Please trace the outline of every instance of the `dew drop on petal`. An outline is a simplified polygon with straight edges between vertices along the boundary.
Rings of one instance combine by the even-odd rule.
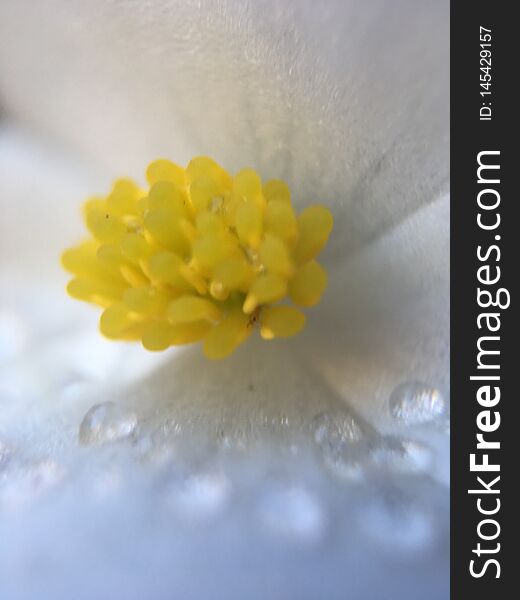
[[[357,481],[363,479],[363,459],[368,450],[364,443],[365,435],[361,427],[354,416],[347,412],[342,412],[337,414],[324,412],[316,415],[312,421],[311,427],[314,440],[319,454],[325,466],[340,478]]]
[[[354,442],[361,440],[363,433],[361,428],[354,417],[349,414],[331,414],[323,412],[314,417],[311,425],[315,442],[322,449],[334,452],[339,452],[343,450],[345,446]]]
[[[407,382],[396,387],[391,394],[389,401],[390,412],[395,420],[408,425],[420,424],[438,420],[446,416],[447,408],[446,402],[439,390],[420,382]]]
[[[136,415],[131,411],[113,402],[107,402],[95,405],[87,412],[82,421],[79,428],[79,440],[82,445],[98,445],[128,438],[136,432],[138,423]]]
[[[261,497],[259,509],[261,520],[265,527],[276,534],[294,541],[307,543],[317,541],[323,537],[326,527],[326,514],[315,496],[305,488],[288,486],[289,487],[274,487],[270,489]]]

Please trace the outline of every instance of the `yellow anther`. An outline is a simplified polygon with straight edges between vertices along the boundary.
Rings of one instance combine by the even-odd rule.
[[[116,282],[112,284],[108,282],[99,280],[92,280],[84,278],[75,278],[70,281],[67,286],[67,291],[71,297],[81,300],[95,303],[103,307],[107,307],[115,302],[120,300],[125,288]]]
[[[263,187],[263,194],[265,199],[267,203],[275,201],[290,205],[290,192],[288,187],[286,183],[280,180],[274,179],[267,182]]]
[[[281,337],[289,337],[297,334],[303,329],[306,319],[304,313],[294,307],[288,306],[270,306],[263,309],[260,317],[261,321],[260,333],[263,338],[268,340]]]
[[[122,238],[120,244],[121,252],[124,257],[133,263],[138,264],[143,260],[147,259],[152,254],[152,249],[149,243],[141,235],[134,233],[127,233]]]
[[[293,210],[290,204],[286,204],[277,200],[268,203],[265,215],[265,227],[266,231],[285,241],[292,248],[298,239],[298,223]]]
[[[198,231],[202,236],[211,237],[222,237],[226,235],[226,226],[222,219],[216,213],[205,211],[198,214],[196,218],[196,227]]]
[[[304,307],[312,307],[318,303],[327,285],[327,273],[319,263],[313,260],[301,267],[289,284],[289,293],[290,297],[295,304]]]
[[[179,219],[174,210],[165,208],[148,211],[144,219],[144,223],[147,231],[155,243],[174,252],[182,254],[188,253],[189,247],[189,243],[185,236],[179,221]]]
[[[186,295],[173,300],[168,307],[168,319],[173,324],[184,323],[202,320],[217,321],[221,318],[221,312],[214,303],[206,299],[196,296],[190,296]]]
[[[280,275],[288,278],[293,272],[293,264],[290,258],[288,250],[284,242],[269,233],[265,237],[260,247],[259,252],[260,260],[262,264],[268,272]]]
[[[204,352],[207,357],[211,359],[222,359],[231,354],[236,348],[241,343],[245,340],[250,333],[249,320],[248,316],[243,314],[240,310],[233,311],[215,326],[210,330],[204,342]]]
[[[231,183],[231,179],[228,173],[223,169],[211,158],[204,156],[199,156],[191,160],[186,170],[187,176],[190,183],[202,178],[208,178],[212,179],[222,188],[226,190],[230,189]]]
[[[233,178],[233,193],[242,198],[256,199],[262,194],[262,186],[260,177],[252,168],[244,168]]]
[[[107,338],[116,339],[123,337],[126,332],[139,321],[138,320],[123,303],[114,303],[102,313],[100,320],[100,330]]]
[[[236,247],[229,242],[216,237],[201,237],[193,243],[192,257],[195,268],[204,276],[211,277],[215,266],[219,263],[233,255],[236,251]]]
[[[186,182],[185,173],[183,168],[168,160],[164,159],[160,159],[151,163],[148,167],[146,173],[146,177],[149,184],[152,185],[157,182],[162,181],[170,181],[183,188]]]
[[[109,213],[106,204],[95,201],[88,204],[85,208],[85,219],[88,228],[96,239],[103,243],[118,243],[126,232],[126,227],[121,218]]]
[[[198,293],[202,295],[206,294],[207,290],[207,283],[205,279],[191,267],[188,265],[183,264],[180,269],[180,273],[184,280],[190,284]]]
[[[219,186],[217,181],[209,177],[202,177],[193,181],[190,186],[190,193],[192,206],[195,212],[198,213],[206,210],[211,207],[212,200],[224,191],[223,190],[222,186]]]
[[[120,216],[137,213],[138,201],[143,195],[142,190],[131,179],[119,179],[114,184],[112,192],[107,196],[106,204],[108,212],[114,215]]]
[[[118,268],[122,265],[127,263],[126,259],[123,255],[120,249],[117,245],[113,244],[102,244],[97,250],[96,257],[100,263],[109,267],[113,267]]]
[[[168,209],[179,218],[185,218],[189,215],[186,206],[186,197],[180,188],[172,182],[166,181],[160,181],[151,186],[148,196],[148,210],[163,209]]]
[[[218,282],[225,288],[230,291],[247,289],[252,281],[254,273],[252,269],[244,257],[231,257],[220,262],[216,267],[214,271],[214,282]]]
[[[182,323],[172,326],[172,345],[179,345],[190,344],[204,339],[213,326],[211,322],[204,320],[202,321],[198,321]]]
[[[180,219],[179,222],[180,228],[185,238],[189,243],[193,243],[200,235],[197,229],[190,220],[186,219]]]
[[[129,265],[124,264],[120,266],[119,270],[124,280],[131,286],[136,287],[146,286],[150,283],[148,279],[144,274],[140,268]]]
[[[201,340],[205,337],[212,326],[208,321],[195,321],[192,323],[184,323],[177,325],[172,325],[166,321],[158,320],[148,325],[143,333],[143,346],[148,350],[156,351],[165,350],[170,346],[180,346],[184,344],[192,344]]]
[[[316,257],[325,245],[327,241],[333,226],[333,218],[331,213],[327,208],[320,205],[314,205],[305,209],[298,218],[299,236],[298,242],[294,251],[294,256],[297,263],[302,264]]]
[[[240,204],[236,212],[235,218],[236,224],[236,228],[240,242],[244,247],[258,248],[261,240],[263,228],[263,217],[262,210],[254,200],[247,200]]]
[[[100,268],[97,259],[96,254],[100,244],[94,240],[89,240],[73,248],[68,249],[61,255],[61,263],[64,269],[76,275],[82,275],[94,272]]]
[[[132,311],[136,313],[154,315],[161,314],[165,312],[168,304],[169,298],[150,285],[145,287],[129,288],[125,290],[122,298],[125,305]]]
[[[244,313],[249,314],[253,312],[259,305],[267,304],[275,302],[283,298],[287,292],[287,284],[286,279],[277,274],[260,274],[253,283],[243,305],[243,309]]]
[[[142,343],[145,348],[152,351],[161,351],[173,345],[179,345],[190,344],[204,339],[210,330],[212,326],[208,321],[198,321],[173,325],[163,320],[157,320],[147,325],[144,329],[142,337]]]
[[[148,323],[143,332],[142,340],[142,344],[147,350],[154,351],[163,351],[172,345],[173,333],[173,326],[169,324],[166,320],[159,320]]]
[[[180,270],[183,263],[180,257],[172,252],[162,251],[152,256],[149,261],[148,268],[152,279],[162,283],[171,284],[176,284],[180,276]]]
[[[92,238],[63,253],[62,265],[75,276],[68,284],[69,295],[105,308],[100,320],[100,329],[107,337],[124,340],[141,340],[145,348],[155,351],[204,339],[205,356],[217,359],[229,355],[260,324],[260,334],[266,339],[294,335],[303,327],[305,316],[294,307],[273,304],[288,297],[297,305],[308,307],[318,302],[327,284],[326,272],[313,259],[323,247],[332,229],[332,216],[326,208],[318,206],[309,207],[297,218],[293,210],[288,185],[277,179],[264,184],[253,169],[243,169],[233,178],[212,159],[202,156],[191,160],[186,170],[164,158],[150,164],[145,174],[150,188],[143,190],[130,179],[118,179],[107,197],[93,197],[84,204],[84,217]]]
[[[126,285],[124,280],[119,272],[119,267],[100,259],[98,255],[100,246],[98,242],[92,240],[81,244],[77,247],[66,250],[62,256],[62,265],[68,271],[81,278],[96,283],[103,284],[104,288],[118,286],[120,287]],[[75,297],[88,301],[94,301],[87,298],[80,298],[76,295]]]

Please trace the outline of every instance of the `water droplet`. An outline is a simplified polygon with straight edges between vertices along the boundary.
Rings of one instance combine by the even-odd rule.
[[[320,455],[327,467],[340,477],[356,480],[362,478],[363,472],[360,460],[367,450],[362,443],[364,439],[364,433],[357,421],[350,413],[341,412],[340,414],[321,413],[315,416],[311,425],[314,439]]]
[[[363,433],[359,425],[354,417],[348,413],[334,414],[324,413],[320,413],[313,418],[312,423],[313,436],[316,443],[320,448],[329,452],[338,453],[342,451],[347,446],[362,439]]]
[[[80,425],[79,430],[79,440],[81,444],[86,445],[102,444],[128,438],[134,434],[137,430],[137,417],[133,412],[113,402],[105,402],[94,406],[87,412]]]
[[[326,516],[316,497],[303,487],[275,487],[264,494],[260,502],[260,516],[263,523],[268,529],[287,538],[305,542],[315,542],[323,537],[326,527]]]
[[[197,520],[210,517],[217,513],[225,506],[230,494],[230,484],[227,478],[221,472],[203,472],[189,475],[176,474],[167,486],[167,501],[182,517]]]
[[[439,390],[420,382],[407,382],[396,387],[392,393],[389,400],[389,405],[390,411],[394,419],[408,425],[421,424],[436,420],[445,417],[447,409],[446,402]]]

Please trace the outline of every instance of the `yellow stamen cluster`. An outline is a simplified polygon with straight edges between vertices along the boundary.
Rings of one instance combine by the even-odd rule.
[[[283,181],[271,180],[264,184],[254,170],[247,168],[232,177],[209,157],[196,157],[185,169],[165,159],[150,163],[146,173],[149,189],[145,190],[129,179],[117,179],[109,196],[89,199],[84,206],[84,218],[92,238],[65,252],[62,257],[63,267],[74,275],[67,288],[70,296],[105,307],[99,323],[101,331],[108,339],[141,340],[146,349],[155,350],[203,340],[205,355],[212,359],[224,358],[249,336],[257,322],[263,339],[291,336],[299,332],[305,324],[305,314],[293,306],[279,303],[288,296],[299,307],[311,307],[319,301],[327,283],[326,272],[314,259],[326,243],[334,223],[329,209],[319,205],[310,206],[297,217],[291,205],[289,189]]]

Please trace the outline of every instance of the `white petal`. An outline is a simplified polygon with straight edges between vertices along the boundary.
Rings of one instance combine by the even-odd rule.
[[[126,3],[102,0],[42,0],[27,10],[23,2],[5,0],[0,7],[0,87],[7,112],[85,151],[87,155],[116,172],[138,176],[149,159],[161,154],[185,162],[194,154],[211,154],[231,170],[254,165],[265,177],[286,176],[300,207],[317,200],[331,205],[337,218],[331,252],[339,256],[365,243],[444,191],[448,182],[448,3],[412,0],[359,2],[355,0],[335,0],[327,2],[258,2],[161,0],[129,10]]]

